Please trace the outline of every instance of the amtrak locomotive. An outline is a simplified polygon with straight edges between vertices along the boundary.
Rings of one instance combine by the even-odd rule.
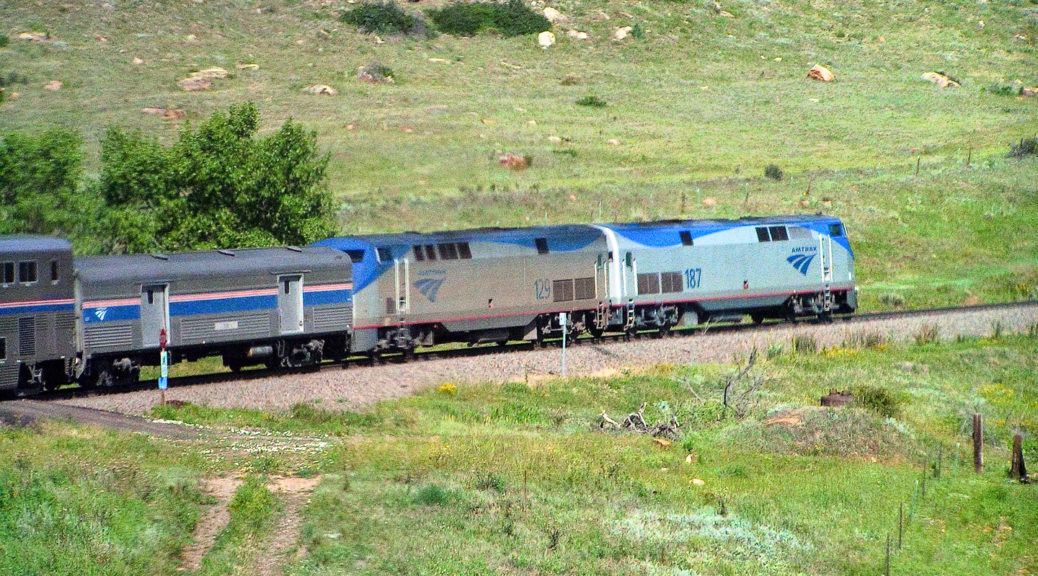
[[[857,308],[852,249],[841,221],[827,216],[789,216],[733,220],[679,221],[392,234],[331,238],[309,247],[211,251],[189,253],[72,258],[69,243],[56,238],[24,236],[0,238],[0,390],[26,394],[76,381],[85,386],[110,386],[136,380],[140,366],[158,364],[160,349],[166,348],[173,361],[219,355],[232,371],[251,364],[292,367],[352,356],[399,352],[408,357],[415,349],[447,342],[490,343],[551,338],[613,332],[666,331],[710,321],[740,321],[747,315],[756,321],[852,313]],[[562,311],[571,319],[563,326],[558,319]]]

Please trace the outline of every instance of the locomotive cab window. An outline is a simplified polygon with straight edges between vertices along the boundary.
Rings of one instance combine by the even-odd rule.
[[[773,241],[783,241],[788,240],[788,235],[785,226],[775,226],[769,228],[771,239]]]
[[[472,255],[469,244],[468,242],[462,242],[457,244],[459,254],[462,259],[471,259]]]
[[[424,261],[425,257],[423,247],[420,245],[415,245],[412,247],[414,255],[416,261]]]
[[[439,245],[439,253],[442,260],[454,260],[458,259],[457,246],[453,243],[445,243]]]
[[[377,250],[377,255],[381,263],[388,263],[392,262],[393,258],[391,250],[389,248],[379,247]]]
[[[51,260],[50,263],[51,280],[51,284],[57,284],[60,278],[59,271],[59,264],[57,260]]]
[[[23,261],[19,263],[19,283],[33,283],[38,280],[37,267],[37,261]]]
[[[687,246],[693,246],[693,240],[690,231],[680,231],[680,237],[682,245]]]
[[[15,283],[15,262],[3,262],[0,268],[0,283],[7,285]]]
[[[0,360],[6,360],[6,338],[0,336]]]
[[[843,232],[842,228],[840,224],[830,224],[829,227],[829,236],[834,237],[839,237],[843,236]]]
[[[352,263],[359,263],[363,261],[364,255],[364,250],[345,250],[350,259]]]
[[[539,254],[545,254],[549,253],[549,250],[546,238],[535,238],[535,245]]]
[[[759,242],[769,242],[771,239],[769,233],[768,228],[764,227],[757,227],[756,230],[757,237]]]
[[[426,258],[431,261],[437,260],[436,251],[436,246],[429,244],[431,245],[425,245]]]

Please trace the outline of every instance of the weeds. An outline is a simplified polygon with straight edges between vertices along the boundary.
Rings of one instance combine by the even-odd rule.
[[[445,489],[436,483],[432,483],[423,487],[416,492],[412,500],[414,504],[425,506],[443,506],[459,498],[457,491]]]
[[[874,332],[854,332],[845,345],[853,348],[872,349],[881,349],[886,347],[888,343],[888,339],[884,335]]]
[[[357,78],[362,81],[375,84],[392,83],[395,81],[394,72],[388,67],[376,61],[375,61],[359,68],[357,72]]]
[[[765,167],[764,175],[768,178],[777,181],[781,181],[784,175],[782,170],[775,164],[770,164]]]
[[[576,105],[595,108],[603,108],[607,106],[607,102],[594,95],[588,95],[577,100]]]
[[[895,308],[903,308],[906,303],[903,297],[897,294],[885,293],[879,296],[880,303]]]
[[[939,329],[937,325],[931,324],[923,324],[914,335],[914,340],[917,345],[923,345],[933,343],[937,341],[939,337]]]
[[[794,354],[813,354],[817,352],[818,348],[817,343],[813,336],[807,335],[798,335],[793,337],[791,344],[791,352]]]
[[[1010,147],[1010,151],[1007,156],[1011,158],[1022,158],[1038,154],[1038,137],[1021,139],[1018,144],[1012,144]]]

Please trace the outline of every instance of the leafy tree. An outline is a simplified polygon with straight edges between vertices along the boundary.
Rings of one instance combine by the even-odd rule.
[[[76,133],[58,129],[46,131],[36,136],[14,132],[4,135],[0,141],[0,234],[23,233],[51,234],[56,233],[72,234],[86,223],[79,215],[87,208],[78,194],[82,163],[81,139]]]
[[[315,135],[289,119],[273,136],[256,138],[259,116],[254,104],[246,103],[214,115],[196,130],[187,127],[169,149],[143,137],[116,129],[109,130],[102,143],[101,192],[110,208],[109,221],[110,249],[131,251],[178,250],[282,244],[304,244],[331,234],[331,196],[322,185],[329,156],[317,153]]]

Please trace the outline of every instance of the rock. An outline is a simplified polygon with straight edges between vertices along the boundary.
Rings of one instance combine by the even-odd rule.
[[[19,40],[23,40],[37,42],[45,42],[49,39],[47,33],[35,32],[26,32],[18,35]]]
[[[612,37],[614,41],[620,41],[625,39],[630,34],[633,29],[630,25],[616,29],[613,34]]]
[[[851,403],[854,399],[854,396],[848,391],[837,391],[833,389],[828,394],[820,398],[820,405],[822,406],[835,407],[844,406]]]
[[[338,95],[338,91],[330,86],[326,85],[313,85],[304,89],[303,91],[310,94],[317,95],[321,95],[334,96]]]
[[[1038,86],[1034,86],[1030,87],[1022,87],[1020,91],[1020,95],[1024,97],[1031,97],[1038,96]]]
[[[259,70],[259,64],[236,64],[236,69],[240,70],[257,71]]]
[[[807,77],[825,82],[832,82],[835,78],[832,72],[826,68],[819,65],[815,65],[808,71]]]
[[[955,87],[960,87],[960,83],[954,79],[942,73],[936,72],[927,72],[922,75],[921,79],[937,84],[940,88]]]
[[[613,146],[619,146],[621,142],[617,139],[610,139],[606,141],[608,142],[607,143]]]
[[[550,7],[546,7],[543,11],[543,15],[550,23],[555,24],[566,21],[566,17],[562,13],[555,9]]]
[[[569,37],[579,40],[585,40],[589,37],[587,33],[578,31],[573,29],[569,29],[566,33]]]
[[[557,144],[562,143],[563,139],[557,136],[549,136],[548,138],[549,142],[555,143]]]
[[[668,440],[664,438],[654,438],[654,442],[660,446],[666,448],[670,447],[672,443]]]
[[[144,64],[144,60],[138,57],[134,57],[132,61],[133,65],[139,65]]]
[[[190,77],[180,80],[177,85],[184,91],[199,91],[211,89],[213,83],[210,79]]]
[[[216,79],[223,79],[228,77],[230,73],[226,70],[218,67],[214,67],[194,72],[189,76],[193,78]]]
[[[52,91],[58,91],[62,88],[63,84],[62,82],[56,80],[48,83],[44,85],[44,89]]]
[[[519,171],[524,170],[529,167],[530,161],[525,157],[510,153],[500,154],[498,159],[499,163],[506,167],[506,168]]]
[[[716,199],[711,197],[707,197],[702,200],[701,204],[705,207],[714,207],[718,204]]]
[[[697,478],[693,478],[695,479],[692,479],[691,483],[696,486],[703,486],[705,485],[705,481],[701,479]]]
[[[538,44],[542,49],[546,49],[555,44],[556,40],[555,35],[549,31],[545,31],[538,34]]]

